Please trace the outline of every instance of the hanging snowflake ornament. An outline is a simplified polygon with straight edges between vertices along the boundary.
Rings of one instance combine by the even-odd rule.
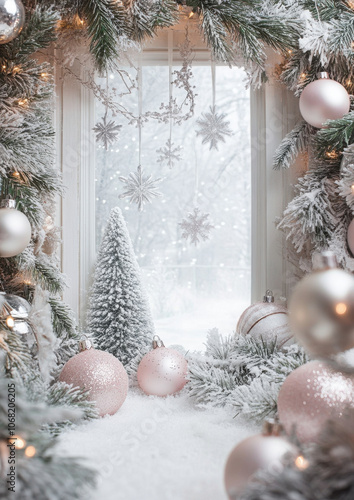
[[[151,175],[144,175],[144,173],[141,166],[139,165],[136,172],[132,172],[126,177],[121,176],[119,179],[126,184],[126,191],[120,195],[120,198],[128,198],[130,203],[136,203],[138,206],[138,210],[141,211],[145,203],[151,203],[153,199],[162,195],[158,190],[157,184],[162,181],[162,177],[154,180]]]
[[[197,120],[197,124],[201,127],[196,132],[197,136],[203,136],[202,144],[210,144],[209,150],[214,149],[218,150],[218,142],[225,142],[225,136],[232,136],[233,133],[229,126],[230,122],[225,120],[226,114],[224,113],[217,113],[216,106],[210,106],[210,112],[202,113],[202,117]]]
[[[93,129],[96,135],[96,140],[99,144],[100,141],[104,146],[106,150],[108,150],[108,146],[114,143],[118,140],[119,135],[122,125],[118,125],[114,120],[107,121],[107,116],[105,115],[100,122],[97,123]]]
[[[157,161],[159,163],[165,164],[171,169],[174,167],[175,163],[182,160],[182,157],[179,152],[183,149],[182,146],[177,146],[175,147],[173,142],[169,138],[165,145],[157,150],[156,152],[160,154],[160,155]]]
[[[205,241],[209,239],[209,233],[214,227],[209,221],[209,214],[200,212],[200,210],[197,206],[191,213],[188,213],[187,217],[183,219],[179,224],[183,230],[182,234],[182,238],[187,239],[196,246],[201,240]]]

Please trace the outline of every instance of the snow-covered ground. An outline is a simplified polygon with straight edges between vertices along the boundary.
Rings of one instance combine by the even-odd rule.
[[[195,408],[192,401],[183,392],[176,396],[166,398],[148,397],[133,389],[121,409],[115,415],[85,424],[66,432],[60,437],[59,450],[65,456],[84,456],[88,464],[99,471],[98,489],[92,494],[92,500],[227,500],[223,482],[224,466],[230,450],[241,440],[258,430],[239,423],[227,409],[211,409],[203,410]]]

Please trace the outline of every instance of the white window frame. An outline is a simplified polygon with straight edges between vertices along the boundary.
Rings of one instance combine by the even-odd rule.
[[[64,299],[72,308],[84,327],[87,302],[96,257],[95,242],[95,139],[92,130],[95,122],[93,94],[76,79],[69,76],[63,78],[62,69],[58,65],[56,72],[57,101],[55,122],[56,128],[57,166],[61,173],[66,190],[64,199],[58,201],[59,206],[57,223],[62,226],[61,269],[68,279],[68,287],[64,293]],[[291,270],[287,262],[284,247],[284,236],[275,228],[275,219],[280,216],[293,195],[292,184],[296,177],[294,171],[277,172],[272,169],[272,160],[275,149],[288,131],[292,129],[299,117],[298,104],[297,99],[279,83],[274,78],[259,90],[251,91],[251,144],[252,156],[251,161],[252,175],[252,257],[251,282],[252,301],[260,300],[267,288],[272,289],[276,296],[288,297],[289,291]],[[163,64],[158,51],[152,50],[149,60],[144,56],[144,64]],[[87,75],[87,71],[78,62],[72,69],[84,79]],[[198,57],[200,65],[211,59],[207,51],[201,50]]]

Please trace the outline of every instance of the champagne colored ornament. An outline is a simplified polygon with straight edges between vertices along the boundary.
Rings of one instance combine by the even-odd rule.
[[[137,377],[140,388],[148,395],[165,396],[177,393],[184,387],[187,381],[187,361],[180,353],[175,350],[170,348],[166,348],[161,340],[158,336],[154,336],[153,343],[153,350],[146,354],[142,359],[139,365],[137,373]]]
[[[95,402],[100,416],[115,414],[125,401],[128,390],[128,376],[121,362],[111,354],[93,348],[91,343],[86,337],[80,341],[80,353],[71,358],[65,365],[60,375],[59,380],[75,387],[79,387],[85,390],[89,391],[89,399]]]
[[[279,436],[279,426],[271,421],[265,423],[263,434],[252,436],[244,440],[233,449],[227,460],[224,477],[226,490],[230,500],[237,500],[245,489],[254,474],[262,470],[268,470],[271,472],[281,472],[284,462],[295,461],[299,454],[297,448],[286,440]]]
[[[318,128],[322,128],[327,120],[334,120],[342,118],[350,109],[350,98],[345,88],[339,83],[333,80],[329,79],[328,73],[322,72],[319,79],[308,84],[304,89],[300,97],[300,111],[305,121],[314,127]]]
[[[25,10],[21,0],[0,0],[0,44],[4,44],[9,42],[19,35],[20,31],[21,32],[25,22]]]
[[[354,409],[354,378],[332,369],[327,365],[319,361],[312,361],[293,371],[286,379],[281,388],[278,399],[278,412],[280,421],[289,435],[295,431],[300,442],[309,442],[316,441],[328,420],[341,418],[348,408]]]
[[[27,335],[32,333],[32,330],[28,322],[28,319],[31,308],[31,306],[24,298],[2,292],[0,292],[0,317],[13,332],[22,335]]]
[[[336,258],[332,252],[324,252],[316,257],[315,267],[316,271],[302,279],[295,288],[289,304],[290,318],[290,324],[297,338],[311,355],[326,359],[350,349],[354,347],[354,278],[351,274],[336,268]]]
[[[348,227],[347,236],[347,240],[349,248],[353,256],[354,254],[354,218],[349,225]]]
[[[27,247],[31,240],[31,225],[26,215],[16,209],[14,200],[8,198],[3,200],[2,199],[0,211],[0,257],[4,257],[6,258],[15,256],[21,253]]]
[[[267,290],[262,303],[261,301],[253,304],[244,311],[239,320],[236,329],[237,333],[245,336],[250,335],[256,339],[263,339],[267,341],[277,339],[277,343],[282,346],[291,340],[292,334],[288,322],[288,310],[283,306],[275,303],[273,294],[271,290]]]

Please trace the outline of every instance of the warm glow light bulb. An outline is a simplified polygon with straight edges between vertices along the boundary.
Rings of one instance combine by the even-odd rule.
[[[344,303],[338,303],[335,308],[336,313],[339,315],[344,315],[347,311],[347,305]]]
[[[304,470],[308,468],[309,464],[308,460],[304,457],[301,455],[300,455],[296,458],[295,463],[296,467],[300,470]]]
[[[17,440],[15,442],[15,448],[19,449],[23,449],[25,447],[26,443],[26,441],[22,438],[19,436],[13,436],[15,437],[11,439]]]
[[[25,451],[25,455],[29,458],[32,458],[36,453],[36,448],[33,446],[31,445],[27,447]]]
[[[12,316],[8,316],[6,319],[6,324],[9,328],[13,328],[15,324],[14,318]]]

